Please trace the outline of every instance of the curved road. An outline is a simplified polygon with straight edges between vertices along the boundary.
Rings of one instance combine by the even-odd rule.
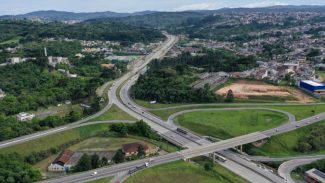
[[[278,174],[285,180],[290,183],[295,183],[295,182],[291,177],[291,172],[299,166],[300,166],[312,163],[313,162],[321,159],[323,158],[315,157],[310,157],[312,158],[296,159],[285,162],[282,164],[280,166],[278,170]]]
[[[294,123],[296,122],[295,117],[294,115],[288,112],[280,110],[274,109],[265,108],[255,107],[240,107],[236,108],[210,108],[198,109],[194,109],[186,110],[175,113],[170,116],[169,117],[167,122],[171,125],[174,125],[175,127],[173,120],[180,115],[192,112],[207,111],[226,111],[243,110],[264,110],[281,113],[287,116],[288,118],[288,122],[290,123]]]

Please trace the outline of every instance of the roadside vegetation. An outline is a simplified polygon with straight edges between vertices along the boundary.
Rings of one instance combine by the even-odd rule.
[[[195,183],[199,182],[206,183],[216,183],[214,182],[223,183],[235,182],[238,183],[246,183],[247,181],[235,174],[224,168],[218,164],[212,164],[212,162],[203,158],[197,158],[190,162],[179,161],[157,166],[144,170],[133,175],[126,180],[126,183],[149,183],[153,182],[158,183],[171,183],[169,182],[178,183],[185,183],[183,182],[191,183]]]
[[[119,120],[135,120],[133,121],[137,120],[125,112],[123,111],[118,107],[114,104],[113,104],[111,108],[106,112],[102,115],[96,118],[91,120],[92,121],[102,121]]]
[[[205,136],[210,136],[222,139],[226,139],[258,131],[261,131],[273,128],[279,126],[284,123],[289,119],[283,114],[277,112],[262,110],[243,110],[221,111],[212,111],[201,111],[186,113],[181,115],[176,118],[175,122],[180,125],[190,130]]]
[[[299,155],[316,154],[325,154],[325,121],[321,122],[289,132],[280,135],[274,136],[267,140],[265,144],[260,147],[253,147],[253,145],[245,145],[245,151],[251,155],[270,156],[274,157],[291,156]]]

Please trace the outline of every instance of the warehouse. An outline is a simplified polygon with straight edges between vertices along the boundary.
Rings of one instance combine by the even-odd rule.
[[[301,88],[307,91],[314,93],[324,93],[325,91],[325,84],[316,82],[314,81],[308,80],[307,80],[300,81],[300,85],[299,83],[300,88]]]

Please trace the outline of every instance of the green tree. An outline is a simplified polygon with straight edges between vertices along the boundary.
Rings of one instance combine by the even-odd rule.
[[[226,97],[225,101],[226,99],[226,102],[230,103],[234,101],[234,95],[232,90],[228,90]]]
[[[140,158],[145,156],[146,154],[144,145],[140,144],[138,148],[138,152],[137,156],[140,157]]]
[[[73,170],[76,172],[80,172],[90,170],[92,169],[92,164],[91,157],[86,154],[83,154],[82,156],[75,167],[74,168]]]
[[[95,169],[99,167],[101,163],[101,162],[99,157],[96,153],[91,156],[91,161],[92,169]]]
[[[125,162],[125,156],[121,149],[119,150],[118,150],[112,159],[115,163],[120,163]]]

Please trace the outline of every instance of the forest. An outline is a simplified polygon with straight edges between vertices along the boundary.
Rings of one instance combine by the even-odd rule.
[[[98,20],[91,20],[84,22],[74,24],[70,25],[59,22],[54,22],[44,23],[28,21],[24,21],[4,20],[0,21],[0,30],[2,30],[0,37],[0,43],[10,40],[15,39],[19,39],[19,43],[25,43],[34,41],[38,41],[45,38],[64,38],[84,40],[102,40],[119,41],[125,44],[128,44],[136,42],[142,42],[146,43],[150,42],[154,42],[154,40],[163,39],[164,37],[160,31],[148,28],[139,27],[128,25],[122,23],[109,21],[104,21],[100,19]]]

